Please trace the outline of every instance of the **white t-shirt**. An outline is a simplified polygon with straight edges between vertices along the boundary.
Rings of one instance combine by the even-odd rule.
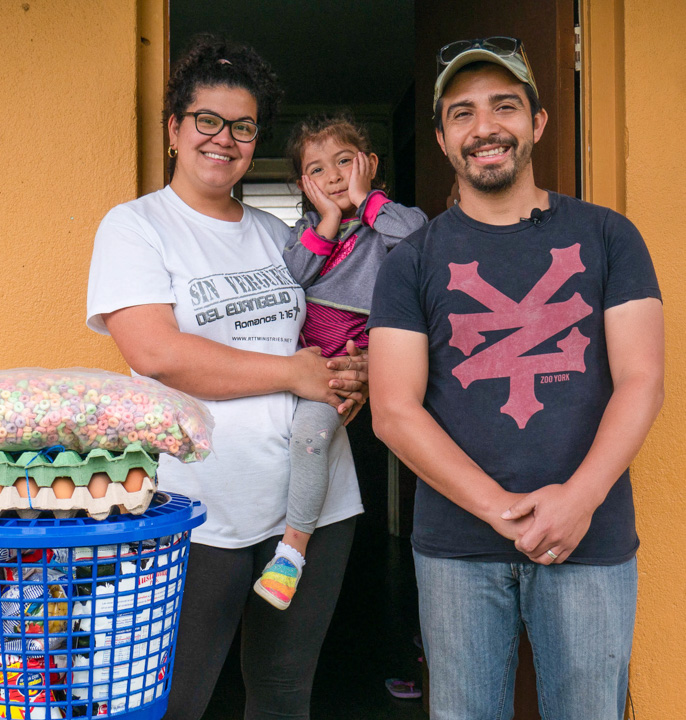
[[[269,213],[245,206],[241,222],[226,222],[206,216],[190,208],[168,187],[112,209],[101,223],[96,236],[89,281],[87,323],[92,330],[107,334],[101,314],[140,304],[171,304],[180,330],[241,349],[278,355],[291,355],[296,351],[300,328],[304,318],[304,293],[293,279],[282,260],[282,251],[289,234],[287,226]],[[168,455],[161,455],[158,475],[161,488],[201,499],[208,507],[208,521],[193,532],[193,542],[228,548],[246,547],[284,531],[289,477],[289,436],[296,398],[288,392],[205,403],[217,422],[213,434],[213,453],[202,463],[184,464]],[[346,431],[342,427],[331,444],[330,469],[332,481],[318,525],[323,526],[361,513],[362,507]]]

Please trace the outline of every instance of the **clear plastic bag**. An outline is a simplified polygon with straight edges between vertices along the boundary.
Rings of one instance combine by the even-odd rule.
[[[204,404],[191,396],[146,377],[133,377],[97,369],[73,368],[52,370],[41,368],[18,368],[0,371],[0,450],[15,452],[61,445],[80,454],[99,447],[114,451],[122,451],[130,444],[137,442],[149,453],[169,453],[184,462],[202,461],[211,451],[211,435],[215,421]]]

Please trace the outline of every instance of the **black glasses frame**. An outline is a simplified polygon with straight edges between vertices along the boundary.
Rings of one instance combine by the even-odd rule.
[[[200,111],[198,112],[187,112],[182,114],[182,117],[194,116],[196,130],[201,134],[208,136],[214,136],[219,134],[227,125],[229,128],[229,132],[234,141],[239,142],[246,143],[254,141],[258,134],[260,129],[258,124],[248,120],[228,120],[224,118],[216,113],[208,111]],[[209,115],[218,118],[222,123],[216,132],[209,132],[202,130],[198,127],[198,116]],[[234,135],[233,128],[234,124],[241,124],[253,126],[255,130],[253,137],[248,140],[239,138]]]

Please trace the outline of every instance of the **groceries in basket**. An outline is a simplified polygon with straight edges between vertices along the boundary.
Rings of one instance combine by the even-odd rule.
[[[19,541],[9,548],[0,548],[0,718],[49,719],[127,715],[158,717],[153,711],[164,711],[169,690],[191,529],[204,520],[205,506],[182,496],[158,494],[149,513],[142,518],[124,517],[100,524],[89,518],[19,520],[14,517],[0,519],[0,544]],[[34,548],[17,549],[22,540]]]
[[[0,686],[0,718],[64,718],[63,705],[70,704],[73,718],[120,713],[149,704],[160,696],[164,687],[180,605],[183,561],[187,551],[188,532],[182,532],[160,538],[108,545],[47,549],[0,549],[0,563],[5,588],[0,596],[3,644],[7,665],[7,695]],[[45,680],[45,663],[48,658],[52,670],[48,687]],[[68,655],[71,659],[71,677],[68,683],[64,672]],[[28,699],[32,704],[27,716],[25,706]],[[67,597],[70,584],[73,591],[72,600]],[[51,714],[45,715],[48,699]]]
[[[65,660],[64,656],[50,657],[49,686],[46,680],[44,657],[33,657],[20,654],[14,655],[5,653],[0,658],[0,718],[39,719],[44,720],[46,716],[46,704],[50,699],[50,719],[60,719],[66,716],[62,707],[52,704],[57,702],[57,694],[61,691],[53,691],[50,686],[60,687],[64,680],[64,669],[57,666],[57,662]],[[4,666],[1,659],[5,660]]]
[[[49,648],[54,649],[64,644],[68,625],[68,611],[67,596],[65,590],[66,576],[57,570],[47,569],[45,578],[40,574],[34,574],[30,579],[17,584],[12,584],[5,588],[0,597],[3,633],[5,640],[5,649],[12,651],[12,643],[16,643],[19,650],[24,639],[30,644],[31,649],[40,650],[45,649],[46,641]]]
[[[160,694],[164,677],[167,671],[174,634],[172,630],[178,618],[182,581],[180,564],[185,554],[186,532],[156,540],[110,546],[75,548],[73,557],[75,568],[75,587],[78,599],[74,604],[72,642],[73,652],[72,699],[78,706],[90,699],[102,704],[109,698],[109,712],[113,714],[151,702]]]

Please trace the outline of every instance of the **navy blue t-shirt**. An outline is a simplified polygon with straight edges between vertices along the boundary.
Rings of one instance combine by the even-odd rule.
[[[604,310],[631,300],[661,295],[648,250],[635,226],[617,212],[550,192],[550,206],[537,225],[528,220],[507,226],[492,226],[473,220],[455,206],[407,238],[388,255],[378,276],[368,327],[389,327],[425,333],[429,340],[429,374],[424,406],[451,438],[487,473],[509,491],[526,493],[553,483],[563,483],[573,474],[590,448],[612,391],[604,328]],[[471,557],[485,560],[519,562],[527,558],[487,524],[418,479],[412,544],[421,553],[436,557]],[[595,511],[590,529],[567,561],[594,564],[616,564],[632,558],[638,548],[631,486],[628,468],[613,486],[603,504]]]

